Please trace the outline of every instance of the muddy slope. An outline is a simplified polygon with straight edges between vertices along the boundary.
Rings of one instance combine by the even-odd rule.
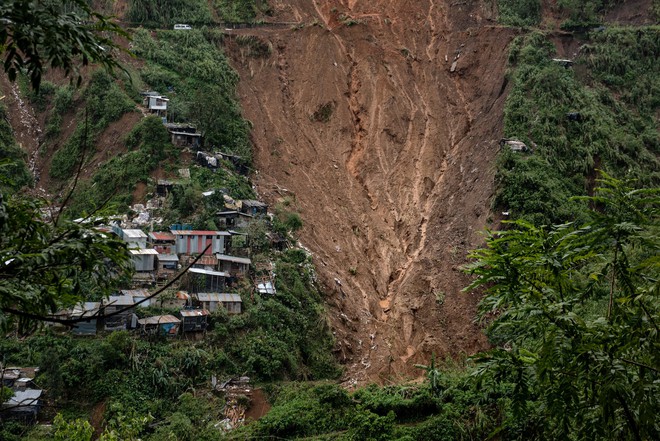
[[[268,58],[250,58],[231,37],[227,43],[241,77],[239,92],[245,115],[252,123],[259,194],[273,203],[285,196],[293,196],[305,223],[300,239],[313,253],[321,281],[329,295],[329,315],[336,334],[338,356],[346,365],[348,383],[396,381],[420,375],[415,363],[427,363],[432,353],[440,357],[474,352],[485,347],[486,342],[474,320],[477,298],[460,292],[468,280],[459,270],[467,251],[482,242],[480,231],[487,225],[493,178],[493,162],[501,135],[502,112],[507,86],[504,79],[506,48],[516,31],[497,27],[492,20],[493,11],[478,2],[431,0],[407,1],[326,0],[273,1],[277,20],[306,23],[294,29],[238,31],[259,38],[273,48]]]

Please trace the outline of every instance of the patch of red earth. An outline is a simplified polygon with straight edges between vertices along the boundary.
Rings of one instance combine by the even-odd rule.
[[[271,406],[267,399],[266,395],[262,389],[257,388],[252,391],[250,404],[249,408],[245,411],[245,420],[257,420],[266,415],[270,410]]]

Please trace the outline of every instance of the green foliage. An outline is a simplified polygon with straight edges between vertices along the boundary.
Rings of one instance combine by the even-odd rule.
[[[554,47],[545,35],[538,32],[513,40],[508,61],[514,66],[512,77],[514,84],[505,107],[504,136],[525,142],[531,149],[531,153],[512,152],[504,145],[498,161],[496,181],[498,185],[494,206],[538,225],[565,222],[579,217],[583,210],[582,203],[568,200],[570,196],[586,195],[592,188],[596,168],[638,179],[643,185],[656,185],[660,181],[658,153],[660,149],[660,139],[656,127],[656,114],[660,98],[659,69],[655,62],[660,52],[660,34],[655,27],[637,30],[615,29],[593,34],[593,41],[583,49],[584,57],[577,60],[578,67],[570,70],[553,61]],[[574,120],[567,116],[573,111],[578,115]]]
[[[560,0],[556,3],[564,11],[568,12],[569,18],[566,22],[562,23],[562,29],[568,29],[593,26],[597,25],[602,21],[600,14],[612,4],[614,3],[613,0]]]
[[[186,32],[166,31],[158,31],[156,40],[145,30],[137,30],[134,36],[136,54],[148,60],[143,79],[154,86],[160,84],[162,88],[173,88],[175,93],[171,95],[171,109],[176,109],[175,116],[178,120],[195,122],[204,134],[207,148],[220,148],[225,151],[241,156],[249,163],[251,159],[251,148],[249,138],[250,125],[242,117],[234,92],[238,78],[211,34],[205,29],[194,29]]]
[[[325,123],[329,121],[334,111],[335,106],[334,102],[329,102],[319,105],[316,111],[310,116],[313,121],[321,122]]]
[[[7,400],[11,399],[14,394],[13,390],[10,388],[3,385],[1,386],[0,387],[0,398],[2,403],[6,402]]]
[[[0,310],[0,327],[6,329],[11,323],[12,311],[42,315],[54,312],[60,307],[72,305],[92,295],[108,295],[116,286],[118,273],[130,269],[130,258],[123,241],[107,237],[84,223],[80,224],[61,220],[56,224],[43,220],[42,213],[43,204],[25,197],[11,197],[4,199],[0,193]],[[22,324],[28,324],[28,320],[22,316]]]
[[[541,18],[541,2],[538,0],[498,0],[499,14],[499,19],[501,23],[512,26],[533,26],[539,23]]]
[[[115,212],[126,209],[132,201],[132,193],[137,183],[141,182],[146,183],[152,170],[159,166],[166,157],[172,154],[172,147],[169,136],[161,121],[158,117],[153,116],[142,119],[127,135],[125,142],[131,151],[114,157],[102,164],[92,176],[89,182],[81,182],[73,195],[68,212],[71,217],[90,213],[98,209],[101,204],[106,203],[108,211]]]
[[[66,421],[61,414],[57,414],[53,422],[54,430],[55,428],[54,439],[56,441],[91,441],[93,433],[93,429],[89,422],[84,420],[78,419],[71,421]]]
[[[6,108],[0,103],[0,191],[13,191],[31,183],[32,179],[29,172],[25,161],[27,156],[23,150],[16,144],[12,134],[13,132],[8,122],[8,117]]]
[[[660,54],[660,26],[633,29],[626,28],[609,28],[600,32],[595,32],[591,34],[592,43],[584,47],[583,63],[588,69],[592,81],[599,83],[615,92],[617,97],[626,105],[634,109],[639,109],[640,117],[646,120],[643,124],[638,124],[638,130],[641,130],[640,136],[651,136],[643,132],[653,130],[649,126],[653,121],[654,112],[660,107],[660,68],[656,62]]]
[[[35,90],[25,88],[27,93],[26,94],[31,103],[38,111],[43,112],[46,108],[46,106],[49,102],[57,87],[54,84],[47,81],[43,81],[40,85],[39,89]]]
[[[177,23],[200,24],[208,24],[213,21],[209,3],[205,0],[129,0],[128,4],[129,6],[127,17],[130,21],[155,26],[163,25],[170,26]]]
[[[531,401],[540,404],[535,413],[545,422],[539,430],[543,437],[557,439],[653,439],[660,436],[656,416],[660,408],[660,328],[660,284],[660,261],[657,254],[660,249],[660,189],[635,189],[604,174],[594,197],[584,199],[598,209],[589,212],[590,221],[584,226],[560,225],[549,228],[540,228],[519,221],[508,231],[491,234],[487,239],[487,248],[474,252],[476,262],[467,268],[478,277],[469,288],[484,287],[487,291],[480,308],[482,316],[493,317],[488,333],[500,347],[477,358],[479,364],[475,374],[480,380],[483,391],[498,384],[510,385],[511,413],[503,427],[512,424],[511,420],[529,418]]]
[[[250,331],[228,343],[227,352],[237,366],[243,365],[258,378],[263,380],[290,379],[315,379],[333,377],[339,373],[331,354],[332,341],[327,324],[322,318],[321,299],[317,290],[312,284],[309,262],[306,257],[304,263],[294,264],[279,260],[276,266],[276,279],[277,295],[270,297],[257,297],[242,316],[234,318],[228,322],[229,332],[241,335],[242,331]]]
[[[97,70],[92,75],[89,83],[82,94],[86,102],[85,109],[77,115],[79,123],[74,132],[62,148],[58,149],[53,156],[50,171],[50,175],[54,178],[62,180],[70,178],[74,173],[79,163],[85,156],[89,157],[93,151],[94,140],[110,123],[117,120],[125,113],[134,109],[135,105],[105,71]],[[66,104],[67,98],[63,96],[61,106]],[[57,109],[54,115],[58,115]]]
[[[52,110],[47,119],[47,124],[45,130],[47,138],[56,138],[60,133],[63,122],[62,116],[68,111],[69,111],[72,106],[74,98],[74,88],[70,86],[65,86],[61,87],[57,87],[54,94]]]
[[[120,49],[112,37],[127,36],[125,31],[106,17],[94,11],[86,0],[36,2],[25,0],[17,0],[0,3],[0,15],[5,20],[0,30],[0,47],[5,59],[4,70],[11,81],[16,80],[18,72],[24,71],[30,78],[31,85],[36,90],[40,87],[43,70],[46,66],[62,69],[67,76],[72,73],[76,73],[79,65],[87,65],[91,63],[102,66],[110,72],[121,67],[112,55],[113,49]],[[77,76],[80,85],[81,76]]]
[[[395,417],[394,413],[390,411],[387,415],[381,416],[369,411],[363,411],[356,414],[351,422],[349,426],[349,434],[348,439],[358,441],[358,440],[373,441],[382,441],[393,440],[392,436],[394,428]]]
[[[276,388],[271,398],[273,406],[270,412],[256,423],[243,429],[241,433],[247,436],[264,437],[292,437],[311,436],[345,429],[348,425],[354,406],[347,394],[338,385],[326,384],[315,386],[301,384]]]
[[[254,21],[258,14],[270,14],[271,11],[267,0],[214,0],[215,7],[223,20],[229,22],[247,22]]]

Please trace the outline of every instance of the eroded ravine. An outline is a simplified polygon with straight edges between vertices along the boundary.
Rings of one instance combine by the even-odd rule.
[[[460,292],[468,280],[459,270],[468,250],[481,242],[480,234],[488,218],[493,176],[492,164],[501,130],[506,46],[513,36],[511,31],[489,25],[489,9],[480,5],[452,5],[450,1],[430,0],[415,2],[381,1],[279,1],[272,2],[278,21],[297,20],[309,24],[301,29],[253,34],[272,43],[273,52],[267,60],[235,57],[235,66],[241,75],[239,91],[246,118],[252,121],[258,191],[272,204],[285,195],[293,196],[305,224],[300,236],[301,242],[312,251],[322,285],[327,293],[330,319],[336,336],[337,355],[346,365],[348,382],[389,381],[420,375],[415,363],[427,363],[432,353],[441,357],[473,352],[484,347],[484,338],[474,322],[476,297]],[[329,102],[333,110],[327,120],[319,121],[312,115]],[[454,73],[449,69],[457,54],[461,53]]]

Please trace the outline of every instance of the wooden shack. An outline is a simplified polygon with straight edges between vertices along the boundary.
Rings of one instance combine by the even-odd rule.
[[[205,309],[185,309],[178,312],[181,318],[182,324],[182,328],[183,332],[193,332],[206,331],[208,324],[208,319],[209,311]]]
[[[160,279],[166,279],[174,275],[178,271],[179,259],[176,254],[159,254],[156,256],[157,266],[157,277]]]
[[[238,314],[242,313],[242,300],[239,294],[231,293],[198,293],[193,296],[199,306],[212,312],[217,310],[220,307],[224,307],[229,314]]]
[[[155,316],[143,318],[138,320],[138,324],[141,332],[146,335],[176,336],[178,332],[181,321],[177,318],[171,315],[163,315],[159,316]]]
[[[200,148],[202,144],[202,134],[196,130],[196,127],[190,124],[184,123],[166,123],[165,127],[170,135],[172,144],[179,147],[189,147],[195,149]]]
[[[131,329],[135,327],[134,312],[134,308],[135,302],[132,295],[122,295],[120,296],[111,296],[101,302],[101,308],[103,308],[104,322],[104,329],[107,331],[124,330],[129,328]],[[107,317],[107,316],[121,310],[123,312]]]
[[[252,216],[262,215],[266,215],[267,211],[268,205],[260,201],[254,200],[241,200],[241,207],[240,212],[248,214]]]
[[[193,293],[198,292],[219,292],[223,290],[226,283],[226,278],[230,275],[224,272],[217,271],[198,268],[190,268],[188,271],[188,290]]]
[[[175,252],[175,236],[170,232],[152,232],[148,234],[149,242],[150,247],[156,250],[160,254],[171,254]]]
[[[253,220],[253,216],[249,214],[234,210],[228,210],[226,211],[219,211],[215,214],[218,220],[218,224],[220,228],[230,229],[235,228],[243,229],[248,227],[251,221]]]
[[[96,335],[98,326],[98,320],[97,318],[101,304],[100,302],[84,302],[76,305],[71,311],[70,315],[72,319],[81,319],[86,318],[87,320],[76,323],[71,332],[76,335]]]
[[[216,256],[218,263],[218,269],[224,272],[229,273],[231,277],[243,277],[249,272],[251,261],[249,258],[240,257],[221,254],[217,254]]]
[[[41,396],[43,392],[41,389],[27,389],[23,390],[14,390],[13,396],[8,400],[2,403],[0,407],[0,414],[3,419],[17,419],[26,422],[32,423],[36,422],[41,406]]]

